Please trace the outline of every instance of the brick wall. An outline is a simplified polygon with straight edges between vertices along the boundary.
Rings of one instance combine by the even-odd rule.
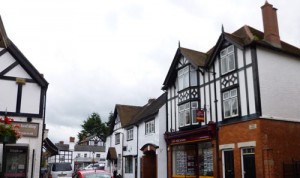
[[[283,171],[282,167],[283,161],[300,160],[300,156],[299,152],[300,148],[300,123],[294,122],[290,122],[267,119],[260,119],[262,118],[232,124],[224,125],[219,128],[219,145],[233,144],[234,157],[235,177],[237,178],[242,177],[241,148],[238,148],[238,144],[241,143],[255,141],[255,155],[256,173],[256,177],[267,178],[278,178],[283,176]],[[220,172],[222,176],[222,160],[220,161]],[[222,151],[219,152],[220,158],[222,159],[222,155]]]

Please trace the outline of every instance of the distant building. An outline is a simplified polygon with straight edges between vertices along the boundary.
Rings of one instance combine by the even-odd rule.
[[[107,168],[112,174],[115,170],[119,174],[126,178],[157,177],[165,178],[167,174],[167,163],[166,165],[167,157],[167,149],[163,135],[165,133],[166,125],[166,109],[165,105],[166,101],[166,94],[162,94],[158,99],[150,99],[149,102],[142,107],[138,106],[122,105],[117,104],[114,113],[114,121],[111,127],[110,135],[107,139],[107,146],[106,150],[108,163]]]
[[[48,159],[48,163],[61,162],[66,162],[71,163],[74,170],[88,166],[89,164],[96,163],[105,163],[105,143],[101,141],[95,136],[90,136],[85,139],[79,143],[75,145],[75,137],[70,137],[69,140],[69,144],[65,144],[62,140],[54,145],[58,148],[58,154],[56,155],[50,156]]]

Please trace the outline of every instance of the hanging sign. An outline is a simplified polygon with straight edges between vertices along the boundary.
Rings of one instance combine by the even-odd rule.
[[[204,122],[204,109],[198,109],[196,112],[196,118],[197,122]]]

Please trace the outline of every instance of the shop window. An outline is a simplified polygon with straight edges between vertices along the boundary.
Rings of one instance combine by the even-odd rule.
[[[198,170],[200,178],[202,176],[213,176],[213,149],[210,142],[205,142],[203,143],[188,145],[176,145],[172,147],[172,158],[173,156],[172,168],[173,176],[194,176],[196,175],[196,171]]]
[[[234,46],[232,45],[224,49],[220,52],[221,64],[221,73],[222,75],[232,71],[235,70],[235,63],[234,50]]]
[[[198,146],[198,152],[199,170],[199,175],[202,176],[213,176],[213,150],[210,142],[207,142],[203,143],[199,143]]]
[[[125,160],[125,173],[133,173],[133,161],[132,157],[126,157]]]
[[[223,104],[224,118],[228,118],[236,116],[238,116],[238,100],[237,89],[234,89],[227,91],[223,93]]]

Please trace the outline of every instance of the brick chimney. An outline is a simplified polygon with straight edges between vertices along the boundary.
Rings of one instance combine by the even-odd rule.
[[[74,151],[75,143],[75,137],[70,137],[69,140],[69,149],[70,151]]]
[[[264,40],[276,47],[281,47],[281,43],[280,41],[278,24],[277,17],[277,12],[276,14],[277,9],[272,7],[274,6],[270,4],[266,1],[264,5],[261,7],[262,11],[263,22],[264,30]]]

